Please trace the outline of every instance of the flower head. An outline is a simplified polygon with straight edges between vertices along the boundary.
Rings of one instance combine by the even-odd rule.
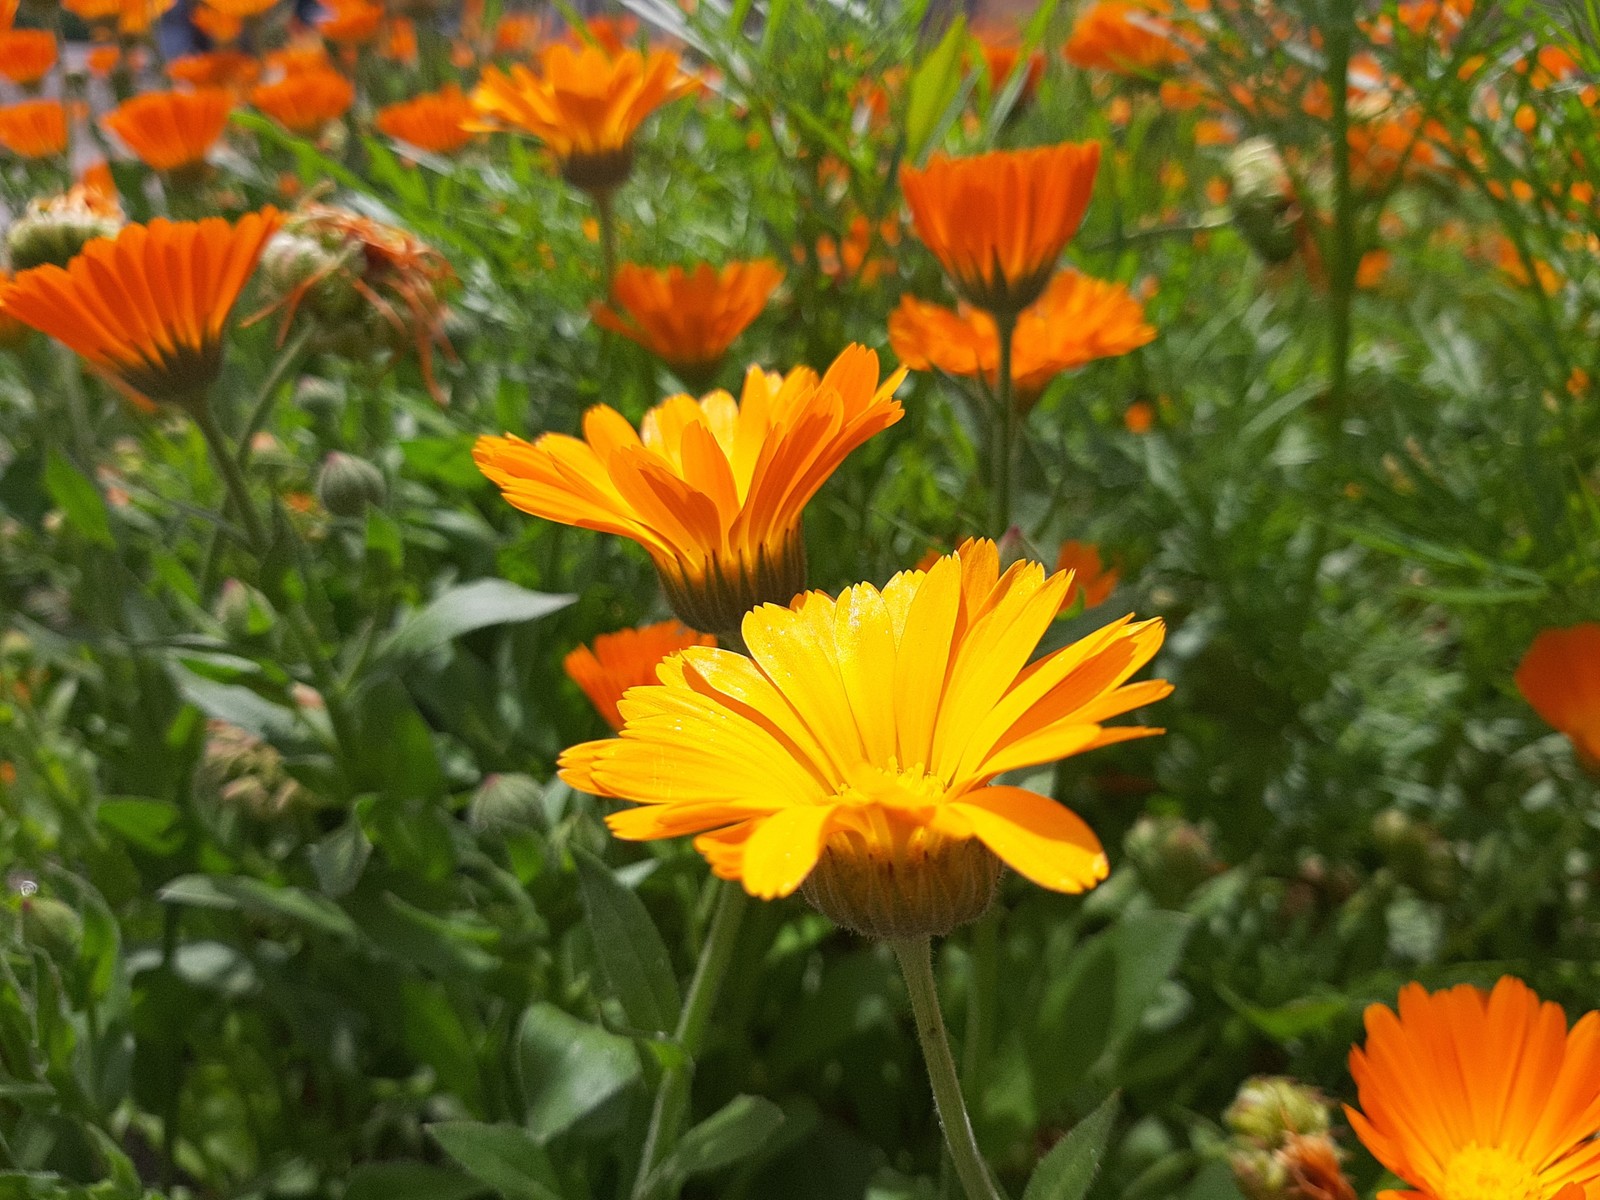
[[[58,50],[55,35],[45,30],[23,29],[6,29],[0,32],[0,74],[13,83],[25,87],[30,87],[44,78],[57,62]]]
[[[145,35],[157,19],[175,4],[175,0],[61,0],[62,6],[91,25],[107,25],[114,22],[118,33],[125,38]]]
[[[1015,315],[1041,295],[1063,249],[1078,230],[1089,203],[1101,153],[1098,143],[1064,143],[1054,146],[1018,151],[997,151],[965,158],[936,155],[924,169],[904,167],[899,176],[918,236],[939,261],[961,295],[972,304],[993,314]]]
[[[119,203],[115,196],[87,184],[78,184],[63,194],[31,199],[23,215],[12,223],[6,232],[5,243],[13,268],[23,270],[50,263],[63,267],[80,253],[87,243],[97,238],[114,236],[125,223]]]
[[[1027,661],[1059,609],[1069,579],[1022,561],[1002,573],[994,542],[970,542],[926,571],[902,571],[882,591],[863,583],[834,598],[815,592],[747,613],[741,629],[750,654],[696,647],[667,659],[658,670],[660,685],[632,690],[618,706],[625,722],[619,738],[572,747],[561,758],[561,776],[575,787],[636,802],[607,819],[616,836],[640,841],[691,834],[716,873],[764,899],[787,895],[800,888],[829,915],[870,935],[903,937],[944,932],[984,910],[1003,861],[1039,885],[1062,892],[1086,891],[1107,876],[1107,859],[1093,831],[1070,810],[1043,795],[993,782],[1004,771],[1045,763],[1157,730],[1140,727],[1104,728],[1101,722],[1167,695],[1165,682],[1126,683],[1163,641],[1162,622],[1121,620],[1030,665]]]
[[[0,107],[0,145],[18,157],[29,159],[54,157],[65,153],[68,140],[68,111],[60,101],[50,98],[24,101]]]
[[[0,292],[0,306],[7,314],[63,342],[94,367],[139,397],[182,405],[199,404],[221,368],[223,332],[234,305],[282,216],[273,208],[246,215],[232,226],[220,218],[174,223],[163,219],[123,228],[116,236],[91,242],[65,269],[50,264],[21,272]]]
[[[279,0],[205,0],[206,4],[213,9],[237,20],[243,21],[256,19],[270,12],[277,4]]]
[[[354,85],[344,76],[330,67],[293,73],[275,83],[258,86],[251,91],[251,102],[289,131],[303,137],[314,137],[321,134],[327,125],[343,116],[354,101]]]
[[[167,62],[167,74],[170,80],[198,89],[213,88],[245,89],[253,85],[259,77],[261,69],[259,61],[252,55],[237,50],[214,50],[180,57]]]
[[[1351,1050],[1350,1069],[1358,1089],[1360,1109],[1345,1108],[1352,1127],[1377,1160],[1417,1191],[1380,1193],[1380,1200],[1580,1200],[1600,1186],[1600,1141],[1592,1140],[1600,1126],[1600,1013],[1590,1012],[1570,1029],[1560,1006],[1543,1001],[1522,981],[1505,976],[1489,994],[1469,984],[1430,994],[1419,984],[1409,984],[1400,992],[1398,1014],[1378,1004],[1365,1011],[1366,1045]]]
[[[143,93],[127,100],[101,120],[106,129],[117,136],[145,165],[163,173],[180,172],[201,167],[226,126],[233,103],[232,95],[221,87],[192,91],[160,91]]]
[[[379,130],[390,137],[429,153],[447,155],[456,153],[472,141],[474,134],[464,126],[473,114],[472,105],[458,85],[451,84],[436,92],[422,94],[409,100],[384,107],[376,114],[376,124]]]
[[[1589,770],[1600,771],[1600,624],[1589,622],[1570,627],[1545,629],[1534,639],[1513,676],[1518,690],[1543,720],[1570,739],[1579,759]]]
[[[617,705],[630,688],[655,683],[657,665],[670,653],[692,646],[716,646],[714,635],[696,633],[673,619],[641,627],[598,636],[591,647],[581,645],[566,655],[563,665],[567,674],[584,692],[604,720],[616,731],[624,724]]]
[[[783,273],[773,261],[763,260],[730,263],[718,269],[704,262],[688,272],[678,265],[663,270],[625,263],[617,272],[611,289],[613,305],[597,301],[590,309],[597,325],[635,341],[667,364],[684,379],[693,383],[705,382],[721,362],[731,344],[759,316],[775,288],[783,281]]]
[[[317,22],[317,28],[324,38],[338,45],[357,46],[370,42],[378,35],[386,16],[384,5],[366,0],[338,0],[325,5],[329,11]]]
[[[1015,403],[1026,412],[1056,376],[1098,359],[1124,354],[1153,340],[1157,331],[1145,322],[1143,308],[1123,284],[1095,279],[1069,270],[1054,275],[1042,295],[1018,316],[1013,336],[1012,380]],[[956,376],[979,377],[992,389],[998,377],[999,337],[995,320],[986,312],[965,304],[954,310],[906,295],[889,318],[890,344],[903,363],[915,371],[934,367]]]
[[[756,603],[786,602],[804,587],[805,558],[800,526],[804,506],[851,451],[903,416],[893,394],[905,374],[899,371],[880,384],[877,355],[861,346],[847,348],[821,378],[807,368],[796,368],[785,377],[751,368],[740,401],[718,390],[697,401],[686,395],[673,396],[647,413],[637,433],[619,412],[600,404],[584,415],[584,440],[548,432],[532,444],[513,436],[479,438],[474,460],[516,508],[540,517],[631,538],[651,554],[677,615],[692,627],[710,633],[732,628]]]
[[[1127,75],[1147,75],[1161,71],[1184,60],[1185,48],[1175,39],[1169,23],[1160,15],[1165,6],[1124,0],[1100,0],[1081,11],[1064,48],[1068,61],[1081,68]]]
[[[540,52],[537,72],[516,64],[507,72],[487,67],[472,98],[478,117],[471,127],[478,131],[517,130],[539,138],[557,158],[567,181],[588,191],[607,191],[621,184],[631,171],[634,135],[640,124],[660,105],[697,90],[697,81],[680,71],[676,53],[654,49],[646,55],[630,49],[614,55],[595,45],[578,49],[556,42]]]
[[[1108,599],[1118,583],[1120,573],[1117,567],[1104,564],[1099,546],[1075,540],[1066,540],[1059,548],[1056,570],[1072,572],[1073,581],[1063,602],[1064,608],[1071,608],[1081,598],[1085,609],[1097,607]]]

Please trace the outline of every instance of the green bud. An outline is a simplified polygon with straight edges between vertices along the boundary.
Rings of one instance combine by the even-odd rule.
[[[79,190],[64,195],[37,199],[30,202],[25,213],[11,225],[6,234],[6,244],[13,270],[20,271],[48,264],[64,267],[92,240],[115,235],[125,222],[120,213]]]
[[[1296,228],[1301,211],[1294,198],[1293,185],[1279,152],[1269,139],[1258,137],[1241,142],[1228,157],[1227,169],[1232,185],[1232,202],[1234,222],[1240,233],[1258,254],[1268,263],[1281,263],[1292,257],[1296,249]]]
[[[21,906],[23,935],[28,941],[44,950],[56,961],[76,960],[83,935],[83,921],[69,905],[53,897],[34,895],[22,899]]]
[[[361,515],[368,505],[381,505],[387,496],[386,482],[377,467],[363,459],[341,452],[332,452],[325,459],[316,483],[317,496],[325,508],[337,517],[355,517]]]
[[[1250,1146],[1272,1149],[1281,1148],[1290,1135],[1325,1134],[1331,1128],[1327,1101],[1318,1091],[1285,1077],[1273,1076],[1257,1076],[1246,1081],[1224,1115],[1225,1122],[1238,1138]]]
[[[495,774],[486,777],[471,800],[468,811],[468,820],[472,829],[479,834],[504,836],[512,834],[541,831],[544,826],[543,789],[537,781],[524,774]]]
[[[230,578],[224,581],[215,605],[214,614],[229,638],[237,640],[261,637],[270,631],[275,622],[275,613],[266,596],[257,589],[239,580]]]

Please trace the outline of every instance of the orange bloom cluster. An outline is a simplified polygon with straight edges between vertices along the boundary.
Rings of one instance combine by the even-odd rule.
[[[343,117],[354,101],[356,91],[350,80],[331,67],[319,67],[290,73],[277,82],[258,86],[251,91],[251,103],[292,133],[308,138],[319,136],[329,124]]]
[[[804,586],[805,556],[799,529],[804,506],[850,452],[903,416],[892,395],[905,375],[899,371],[880,384],[877,354],[858,345],[845,350],[822,377],[803,367],[782,376],[751,368],[739,402],[725,391],[712,392],[698,401],[686,395],[672,397],[647,413],[638,431],[610,406],[595,406],[584,415],[584,440],[548,432],[531,444],[513,435],[480,437],[473,453],[477,464],[515,507],[545,519],[629,537],[651,554],[676,613],[690,626],[710,633],[729,628],[750,608],[767,601],[785,603]]]
[[[27,29],[7,29],[0,32],[0,74],[13,83],[25,87],[31,87],[41,81],[51,70],[57,61],[58,49],[54,35],[47,31]]]
[[[458,85],[451,84],[436,92],[422,94],[409,100],[384,107],[376,115],[375,122],[379,130],[390,137],[429,153],[444,155],[457,153],[473,140],[474,133],[465,126],[473,111],[471,103]]]
[[[116,237],[94,240],[65,268],[48,265],[21,272],[0,293],[0,311],[59,340],[141,402],[168,402],[184,406],[200,403],[220,370],[223,332],[236,301],[283,217],[271,208],[247,215],[234,226],[219,218],[176,223],[157,218],[148,225],[127,225]]]
[[[1162,72],[1183,61],[1188,55],[1165,16],[1165,4],[1130,2],[1126,0],[1099,0],[1080,12],[1063,50],[1068,61],[1081,68],[1127,75],[1148,75]]]
[[[117,136],[148,167],[168,174],[202,166],[226,126],[234,97],[222,88],[211,88],[192,91],[169,91],[147,92],[129,99],[101,120],[106,129]]]
[[[324,0],[324,6],[328,11],[318,21],[318,30],[325,39],[338,45],[350,47],[365,45],[377,37],[387,17],[384,5],[366,0],[333,0],[332,4]]]
[[[1143,308],[1123,284],[1099,280],[1068,270],[1054,275],[1043,294],[1018,316],[1013,335],[1012,375],[1014,402],[1023,412],[1032,407],[1053,378],[1095,360],[1124,354],[1153,340],[1157,331],[1145,322]],[[936,368],[952,375],[981,379],[991,390],[996,386],[999,364],[999,334],[993,316],[966,303],[953,310],[906,294],[889,319],[889,342],[903,363],[912,370]]]
[[[960,159],[937,154],[925,168],[904,167],[899,178],[919,238],[928,246],[965,300],[989,313],[1013,316],[1040,297],[1066,244],[1077,231],[1088,206],[1101,155],[1098,143],[1066,143],[1031,150],[998,151]]]
[[[55,157],[64,153],[67,147],[69,132],[68,109],[58,100],[38,99],[25,101],[0,107],[0,145],[16,156],[27,159]]]
[[[678,56],[667,50],[609,52],[594,45],[575,50],[564,42],[545,47],[536,61],[537,71],[516,64],[507,71],[492,67],[485,70],[472,99],[478,117],[469,126],[476,131],[512,130],[528,134],[543,142],[559,162],[564,177],[575,186],[590,191],[607,191],[619,185],[631,171],[634,135],[643,120],[664,103],[697,91],[698,82],[680,71]]]
[[[1350,1069],[1358,1089],[1360,1109],[1345,1109],[1353,1129],[1377,1160],[1417,1191],[1379,1193],[1386,1200],[1591,1200],[1600,1192],[1600,1088],[1600,1013],[1590,1012],[1570,1029],[1563,1009],[1541,999],[1522,981],[1506,976],[1488,993],[1467,984],[1431,994],[1414,983],[1401,990],[1397,1013],[1382,1005],[1369,1006],[1365,1015],[1367,1042],[1350,1053]]]
[[[613,280],[610,303],[596,302],[590,310],[596,323],[639,344],[666,363],[687,382],[706,383],[734,341],[758,317],[785,276],[773,261],[732,262],[719,269],[703,262],[689,272],[676,265],[664,270],[624,263]]]
[[[580,646],[566,655],[563,663],[566,674],[581,688],[604,720],[615,731],[625,724],[617,706],[629,688],[656,683],[658,665],[671,653],[693,646],[715,646],[718,640],[713,635],[697,633],[673,619],[635,629],[628,629],[596,637],[592,647]]]

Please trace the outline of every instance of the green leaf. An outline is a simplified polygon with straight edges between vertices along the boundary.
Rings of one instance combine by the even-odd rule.
[[[199,676],[181,665],[173,664],[169,670],[181,696],[207,716],[226,722],[267,740],[280,740],[293,737],[302,727],[296,712],[268,700],[250,688],[240,685],[219,683]]]
[[[906,123],[906,159],[911,162],[919,162],[945,112],[951,105],[960,90],[964,75],[962,59],[968,41],[965,18],[959,16],[950,26],[938,45],[917,67],[911,76]]]
[[[186,875],[173,880],[160,890],[157,897],[164,902],[219,909],[241,910],[258,916],[285,918],[339,938],[354,940],[359,939],[359,930],[343,910],[325,898],[288,886],[275,886],[252,878],[237,876]]]
[[[369,1163],[352,1171],[343,1200],[464,1200],[481,1195],[487,1190],[481,1182],[452,1171],[419,1163]]]
[[[667,948],[638,895],[618,881],[609,868],[586,850],[575,848],[580,894],[599,963],[612,992],[635,1028],[665,1033],[675,1028],[681,1005],[679,990]]]
[[[359,881],[372,851],[372,845],[361,825],[359,818],[353,814],[342,825],[308,848],[307,855],[322,892],[329,897],[343,897],[353,890]]]
[[[1178,969],[1193,920],[1186,914],[1160,910],[1154,910],[1126,917],[1118,922],[1112,933],[1116,959],[1115,1005],[1112,1022],[1112,1038],[1118,1040],[1130,1037],[1161,986]]]
[[[183,841],[182,831],[177,827],[181,813],[177,806],[167,801],[136,797],[115,797],[103,801],[96,812],[96,821],[101,827],[134,847],[158,855],[171,854]]]
[[[44,486],[51,500],[62,512],[68,525],[93,544],[111,548],[115,545],[104,500],[91,480],[56,452],[52,451],[47,458],[43,475]]]
[[[561,1134],[635,1081],[640,1073],[639,1062],[631,1041],[583,1021],[547,1003],[537,1002],[525,1011],[517,1035],[518,1068],[527,1108],[526,1122],[536,1139],[543,1143]]]
[[[547,1154],[524,1130],[512,1125],[494,1125],[469,1121],[454,1121],[429,1125],[428,1130],[446,1153],[474,1177],[512,1200],[561,1200],[559,1184]]]
[[[669,1183],[717,1170],[749,1156],[761,1148],[784,1121],[784,1113],[775,1103],[759,1097],[740,1095],[684,1134],[677,1147],[655,1169],[645,1190],[652,1193]]]
[[[389,640],[385,653],[400,657],[421,656],[464,634],[493,625],[533,620],[570,605],[576,597],[534,592],[504,580],[491,578],[478,580],[448,589],[422,609],[406,618]]]
[[[1105,1156],[1108,1141],[1120,1107],[1120,1095],[1113,1093],[1057,1143],[1039,1164],[1029,1181],[1022,1200],[1083,1200],[1096,1178]]]

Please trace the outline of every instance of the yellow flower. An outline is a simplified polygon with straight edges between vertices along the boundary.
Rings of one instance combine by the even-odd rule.
[[[638,432],[615,409],[599,404],[584,414],[584,440],[548,432],[532,444],[514,436],[479,438],[473,458],[511,504],[538,517],[631,538],[651,553],[674,611],[691,627],[711,633],[733,628],[745,611],[763,602],[786,603],[805,586],[805,558],[800,526],[804,506],[851,451],[901,418],[901,405],[892,398],[905,372],[901,370],[880,384],[877,355],[856,345],[844,351],[822,378],[802,367],[785,377],[751,368],[739,403],[726,391],[714,391],[698,401],[686,395],[673,396],[647,413]]]
[[[987,907],[1002,861],[1042,887],[1067,893],[1090,889],[1108,874],[1107,859],[1096,836],[1076,814],[1045,796],[994,781],[1003,773],[1161,731],[1137,726],[1104,728],[1102,722],[1168,695],[1165,681],[1127,682],[1155,654],[1165,634],[1162,622],[1123,619],[1030,665],[1027,661],[1059,610],[1072,578],[1023,561],[1000,573],[996,544],[979,540],[936,562],[930,570],[901,572],[882,591],[863,583],[833,598],[812,591],[785,607],[767,605],[746,615],[741,631],[750,654],[696,647],[672,656],[658,668],[659,685],[633,689],[618,707],[625,722],[619,738],[573,746],[561,758],[562,777],[576,788],[637,803],[607,818],[617,837],[646,840],[691,834],[716,873],[761,898],[784,897],[804,885],[809,899],[835,920],[874,936],[901,938],[948,931]]]

